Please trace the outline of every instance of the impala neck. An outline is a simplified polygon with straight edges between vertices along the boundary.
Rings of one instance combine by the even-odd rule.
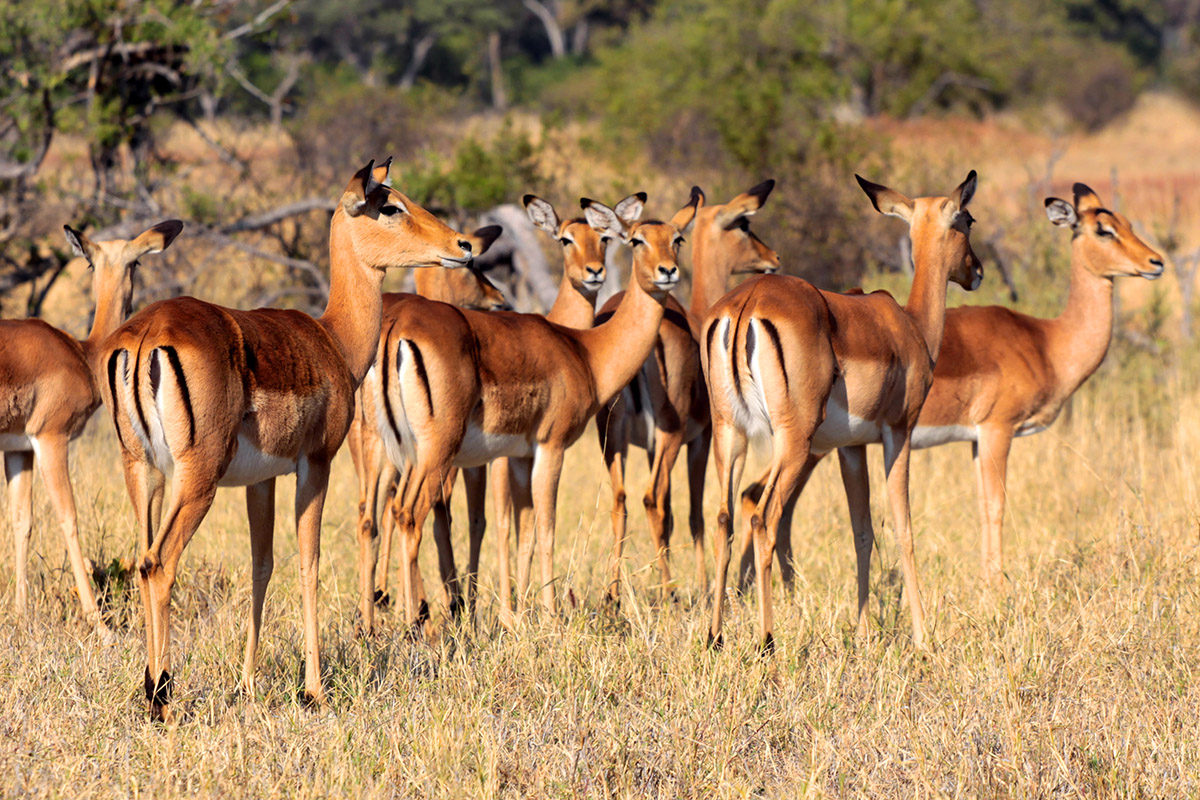
[[[653,348],[664,313],[666,294],[657,299],[645,292],[634,279],[626,291],[613,316],[597,327],[576,331],[574,335],[582,347],[594,379],[599,404],[606,405],[633,379]]]
[[[354,378],[356,386],[362,382],[375,357],[381,330],[383,270],[364,266],[356,256],[349,230],[342,224],[344,212],[340,206],[335,210],[331,224],[330,243],[331,266],[329,298],[325,311],[318,320],[338,345]]]
[[[702,237],[697,236],[693,249],[691,313],[695,319],[703,320],[711,307],[725,295],[733,268],[733,264],[723,262],[717,257],[710,256],[708,248],[704,246]]]
[[[96,303],[95,313],[89,335],[81,343],[85,351],[90,354],[96,351],[100,343],[117,329],[129,315],[132,301],[134,265],[129,265],[120,270],[95,269],[93,276],[93,293]]]
[[[1068,392],[1072,392],[1097,369],[1104,359],[1111,341],[1114,317],[1113,308],[1113,281],[1093,273],[1081,251],[1082,237],[1077,237],[1073,242],[1071,265],[1071,280],[1067,303],[1062,313],[1048,323],[1050,355],[1055,371]]]
[[[595,297],[590,299],[580,291],[570,279],[564,274],[554,304],[545,316],[549,321],[566,327],[580,329],[591,328],[594,323],[595,315]]]
[[[944,331],[948,274],[948,265],[938,252],[929,245],[920,246],[914,240],[912,257],[914,266],[914,276],[912,288],[905,310],[914,321],[925,341],[931,361],[935,361],[940,350]]]

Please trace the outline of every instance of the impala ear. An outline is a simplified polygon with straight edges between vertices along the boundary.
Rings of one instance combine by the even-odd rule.
[[[371,184],[367,190],[368,197],[370,192],[379,186],[391,186],[390,169],[393,159],[390,155],[384,163],[372,169]]]
[[[543,199],[532,194],[526,194],[523,198],[523,203],[530,221],[537,227],[553,236],[557,236],[560,225],[559,219],[552,205]]]
[[[681,232],[685,230],[690,226],[694,219],[704,194],[698,188],[694,186],[688,203],[673,215],[669,222]]]
[[[360,215],[366,207],[373,177],[374,159],[357,172],[345,188],[341,201],[344,212],[349,216],[354,217]]]
[[[912,201],[904,195],[885,186],[868,181],[856,174],[855,176],[860,186],[870,199],[876,210],[882,214],[895,216],[911,223],[914,207]]]
[[[183,222],[179,220],[168,220],[157,224],[141,234],[126,245],[126,257],[130,260],[135,260],[145,255],[158,253],[168,248],[183,229]]]
[[[1073,190],[1075,201],[1074,205],[1077,213],[1083,213],[1092,210],[1103,208],[1103,203],[1099,197],[1091,188],[1084,184],[1076,182],[1073,186]]]
[[[644,205],[647,199],[647,194],[644,192],[637,192],[623,199],[615,205],[613,210],[617,215],[626,225],[630,225],[638,220],[641,216],[644,210]]]
[[[977,185],[977,175],[976,171],[972,169],[965,180],[960,184],[950,196],[951,201],[956,204],[957,209],[962,209],[966,207],[974,195]]]
[[[503,230],[502,226],[496,225],[490,225],[478,229],[469,237],[472,241],[472,256],[478,257],[487,251],[502,234]]]
[[[1045,210],[1050,221],[1057,226],[1074,228],[1079,220],[1074,206],[1066,201],[1055,197],[1047,197],[1045,201]]]
[[[738,223],[741,218],[753,215],[764,205],[774,187],[775,183],[774,179],[768,179],[736,197],[723,207],[716,218],[716,224],[723,228],[728,228]]]
[[[86,258],[90,263],[94,245],[82,232],[73,229],[69,225],[64,225],[64,232],[74,254]]]
[[[581,198],[580,203],[584,211],[585,218],[590,226],[599,233],[609,235],[626,241],[629,234],[629,229],[615,211],[602,203],[586,198]]]

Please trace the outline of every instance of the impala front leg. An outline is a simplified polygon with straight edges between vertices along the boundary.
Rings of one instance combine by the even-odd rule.
[[[5,473],[8,484],[8,504],[14,543],[14,553],[16,580],[15,602],[17,616],[22,617],[28,613],[28,556],[32,527],[32,492],[34,455],[32,451],[9,451],[4,453]]]
[[[692,539],[695,565],[695,576],[697,592],[703,594],[708,591],[704,550],[704,486],[712,433],[711,427],[687,444],[687,464],[689,491],[689,526]]]
[[[1007,462],[1013,437],[1011,428],[1006,425],[981,427],[978,432],[978,439],[973,449],[977,477],[981,527],[982,573],[984,580],[994,585],[1000,585],[1004,582],[1002,543],[1002,529],[1006,498],[1006,480]]]
[[[867,609],[869,590],[869,570],[874,541],[870,504],[870,487],[865,445],[838,448],[838,455],[842,478],[848,504],[855,547],[857,568],[857,614],[856,635],[864,640],[868,633]]]
[[[312,705],[321,705],[324,699],[319,650],[318,599],[321,524],[324,504],[328,488],[329,466],[327,462],[305,458],[298,464],[295,507],[305,636],[305,700]]]
[[[746,454],[746,436],[731,423],[717,423],[714,427],[714,444],[715,462],[721,498],[714,540],[714,547],[716,555],[716,573],[714,586],[712,616],[708,638],[708,647],[719,650],[723,645],[722,622],[733,530],[733,521],[731,517],[735,494],[740,482]]]
[[[911,447],[910,432],[885,425],[883,432],[883,440],[888,493],[899,545],[905,592],[912,616],[913,643],[919,649],[926,649],[926,634],[924,614],[912,535],[909,501],[909,466]]]
[[[245,488],[251,542],[252,576],[252,599],[242,673],[242,689],[251,698],[255,692],[255,670],[265,595],[273,570],[273,551],[275,478]]]
[[[539,446],[534,457],[531,483],[534,506],[534,519],[542,578],[541,596],[543,607],[551,616],[556,612],[556,604],[553,565],[553,555],[556,519],[557,492],[563,463],[563,450],[557,447]]]

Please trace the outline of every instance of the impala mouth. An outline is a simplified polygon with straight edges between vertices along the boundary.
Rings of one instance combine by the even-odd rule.
[[[654,284],[659,290],[669,291],[678,286],[680,279],[677,277],[671,277],[671,278],[655,280]]]
[[[1163,272],[1162,267],[1160,269],[1154,272],[1149,272],[1141,271],[1138,273],[1140,277],[1152,281],[1157,279],[1162,276]]]
[[[470,266],[473,261],[473,255],[469,255],[460,258],[442,257],[440,261],[442,267],[452,269],[466,267]]]
[[[599,290],[605,283],[605,278],[589,278],[583,281],[583,286],[588,289],[594,291]]]

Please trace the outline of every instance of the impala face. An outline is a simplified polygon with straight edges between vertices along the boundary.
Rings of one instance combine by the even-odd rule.
[[[969,237],[974,220],[967,208],[977,186],[977,174],[973,169],[964,181],[948,197],[923,197],[913,200],[894,190],[868,181],[856,175],[857,180],[879,212],[904,219],[910,226],[914,260],[919,249],[941,262],[953,264],[946,278],[970,292],[979,287],[983,277],[982,264],[972,249]]]
[[[622,238],[630,247],[633,253],[632,276],[642,290],[653,296],[662,296],[676,287],[680,281],[678,253],[684,241],[682,232],[692,223],[702,195],[694,188],[690,201],[667,222],[653,220],[627,225],[615,210],[587,198],[580,200],[590,227],[603,234]]]
[[[780,263],[778,254],[758,238],[750,228],[750,217],[764,205],[775,184],[775,180],[767,180],[724,204],[705,206],[700,192],[701,206],[696,213],[693,249],[693,261],[703,260],[706,249],[718,252],[731,264],[730,274],[763,273],[771,274],[778,270]]]
[[[84,257],[93,271],[93,288],[97,298],[111,294],[116,294],[117,288],[125,278],[126,272],[135,269],[141,257],[160,252],[168,247],[182,230],[184,224],[178,220],[170,220],[159,223],[131,240],[117,240],[94,242],[81,232],[64,225],[64,232],[75,254]]]
[[[349,232],[355,253],[364,265],[377,269],[404,267],[436,267],[458,268],[470,265],[475,255],[479,255],[499,234],[498,226],[482,229],[472,236],[464,235],[450,228],[388,183],[391,158],[376,169],[373,161],[357,173],[347,186],[341,199],[340,211],[350,218]]]
[[[1053,197],[1045,200],[1047,216],[1054,225],[1072,228],[1075,247],[1082,248],[1086,265],[1103,265],[1107,269],[1098,276],[1109,279],[1122,276],[1139,276],[1153,281],[1162,275],[1164,268],[1163,256],[1136,236],[1127,218],[1104,207],[1098,195],[1085,184],[1077,183],[1073,187],[1075,204]]]
[[[551,204],[535,195],[528,194],[522,199],[532,223],[555,238],[564,247],[564,273],[578,292],[585,297],[593,300],[607,278],[605,259],[607,248],[614,238],[611,234],[598,232],[591,227],[586,219],[576,218],[561,222]],[[645,192],[638,192],[623,199],[612,209],[626,227],[637,221],[643,211],[646,198]]]

